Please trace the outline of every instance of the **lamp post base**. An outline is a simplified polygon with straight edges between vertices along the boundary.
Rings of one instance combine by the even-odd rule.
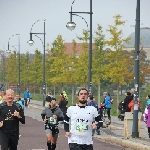
[[[132,132],[132,138],[139,138],[139,132]]]

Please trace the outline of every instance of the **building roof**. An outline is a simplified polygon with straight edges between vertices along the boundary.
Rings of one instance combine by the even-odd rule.
[[[141,46],[143,46],[145,48],[150,48],[150,28],[148,27],[142,27],[144,28],[140,28],[140,38]],[[125,43],[125,45],[124,43],[125,47],[129,48],[133,48],[135,43],[135,32],[132,33],[128,36],[131,37],[130,43],[129,44]]]
[[[73,45],[72,43],[64,43],[65,47],[66,45],[66,49],[65,53],[68,54],[73,54],[73,49],[72,51]],[[78,55],[83,52],[82,45],[82,43],[76,43],[76,52],[77,50],[76,55]]]

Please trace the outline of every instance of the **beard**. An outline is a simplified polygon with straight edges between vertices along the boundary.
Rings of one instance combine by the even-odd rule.
[[[79,100],[79,103],[84,104],[88,103],[87,102],[87,100]]]

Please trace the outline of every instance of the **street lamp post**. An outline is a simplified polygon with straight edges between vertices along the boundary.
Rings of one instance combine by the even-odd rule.
[[[132,135],[133,138],[139,137],[138,126],[138,108],[139,92],[139,54],[140,50],[139,52],[140,36],[140,0],[137,0],[136,16],[135,34],[135,53],[134,68],[134,88],[135,88],[134,92],[135,90],[134,95],[135,93],[134,101],[134,105],[133,120]]]
[[[8,50],[6,50],[7,53],[11,53],[11,50],[9,48],[10,45],[9,44],[10,40],[13,36],[18,35],[18,78],[17,91],[20,96],[20,34],[14,34],[16,35],[12,35],[10,39],[9,37],[8,44]]]
[[[78,15],[75,14],[89,14],[90,16],[90,32],[89,30],[90,34],[90,38],[89,41],[90,39],[89,46],[89,56],[88,61],[89,59],[88,70],[88,89],[90,93],[92,90],[92,13],[93,15],[92,8],[92,0],[90,0],[90,12],[72,12],[72,5],[71,7],[71,12],[69,12],[70,14],[70,22],[68,22],[66,26],[67,26],[68,29],[73,30],[75,30],[73,29],[77,26],[76,25],[73,21],[72,23],[72,15],[75,15],[80,17],[85,20],[85,19]],[[71,3],[73,4],[75,1],[75,0]]]
[[[5,55],[4,51],[0,51],[0,53],[2,61],[1,65],[3,66],[2,69],[2,75],[1,73],[2,77],[2,81],[1,86],[3,85],[4,88],[5,83]]]
[[[30,34],[30,40],[28,42],[30,46],[32,46],[34,42],[32,39],[32,35],[35,34],[35,35],[39,34],[43,34],[44,36],[44,42],[43,46],[44,44],[43,49],[44,47],[43,52],[43,106],[45,106],[45,102],[46,88],[46,76],[45,67],[46,69],[45,64],[45,33],[46,35],[45,30],[45,20],[43,20],[44,22],[44,32],[42,33],[32,33],[32,29],[31,27]],[[39,21],[41,20],[37,20],[32,26],[33,28],[33,25]]]

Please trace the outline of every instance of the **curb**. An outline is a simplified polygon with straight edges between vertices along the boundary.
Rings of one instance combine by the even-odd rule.
[[[124,130],[124,128],[123,127],[119,127],[112,125],[110,125],[106,128],[114,130]]]
[[[130,148],[134,150],[150,150],[150,146],[144,145],[145,144],[140,144],[140,143],[127,140],[124,139],[120,139],[116,137],[97,137],[95,136],[93,137],[98,138],[104,141],[119,145],[126,148]]]

